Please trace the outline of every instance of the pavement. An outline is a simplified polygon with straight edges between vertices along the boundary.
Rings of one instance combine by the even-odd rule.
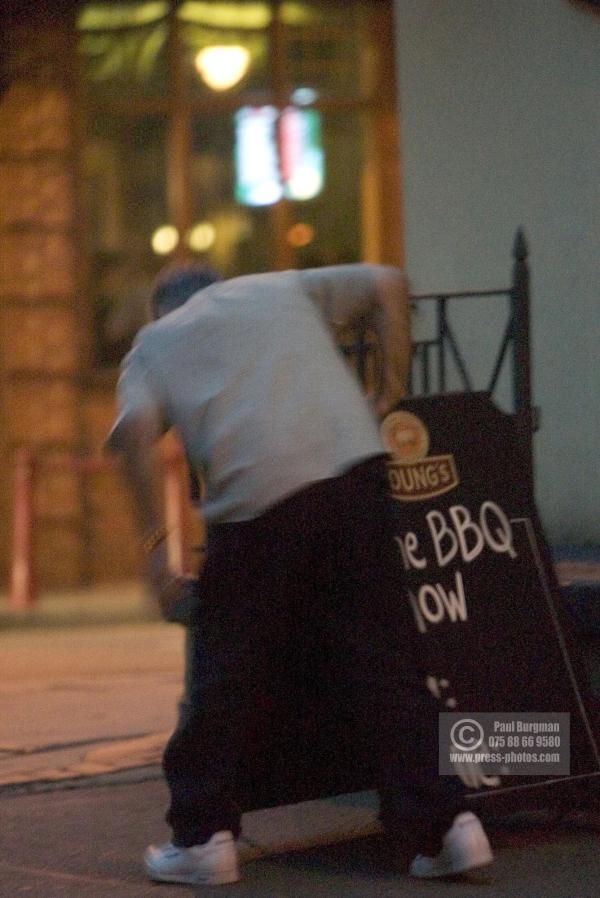
[[[324,842],[321,832],[334,812],[367,813],[360,796],[351,796],[343,803],[306,810],[305,806],[246,815],[243,824],[248,841],[242,845],[243,881],[226,887],[187,887],[146,882],[140,864],[141,853],[148,842],[167,838],[166,828],[159,818],[167,796],[163,784],[157,781],[1,797],[0,897],[11,898],[24,894],[31,898],[183,898],[187,895],[232,898],[452,898],[598,898],[598,822],[582,819],[551,827],[541,818],[511,820],[509,825],[487,825],[497,858],[494,864],[459,881],[419,882],[392,870],[384,858],[381,841],[377,835]],[[299,828],[298,845],[289,844],[296,824]],[[307,817],[315,828],[308,832]],[[285,837],[275,842],[278,833]]]
[[[0,786],[2,790],[20,785],[42,789],[60,781],[93,777],[160,764],[162,749],[175,721],[182,680],[183,652],[183,628],[159,620],[150,612],[140,585],[124,584],[117,587],[46,596],[32,611],[11,617],[5,604],[0,610],[3,633],[3,648],[0,654]]]
[[[182,681],[183,628],[155,619],[138,584],[122,585],[44,596],[34,610],[16,615],[0,600],[1,651],[0,656],[0,898],[24,894],[34,898],[170,896],[186,894],[186,887],[147,884],[138,861],[146,843],[169,838],[162,816],[167,797],[159,766],[162,749],[175,721]],[[486,820],[497,855],[494,866],[462,880],[440,884],[413,882],[403,874],[391,871],[383,852],[374,793],[367,792],[246,814],[240,850],[244,864],[244,881],[226,888],[229,896],[381,898],[419,894],[455,898],[598,898],[600,809],[575,810],[560,822],[532,813]],[[584,559],[586,583],[600,580],[600,565]],[[198,894],[217,894],[219,889],[203,888]],[[563,567],[560,575],[565,582],[572,572]]]

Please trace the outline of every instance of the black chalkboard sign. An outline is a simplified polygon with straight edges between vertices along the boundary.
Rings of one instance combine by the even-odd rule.
[[[483,712],[569,712],[571,725],[571,764],[569,780],[600,776],[597,720],[586,686],[586,678],[578,655],[526,474],[528,469],[513,418],[499,411],[485,392],[429,397],[404,401],[382,423],[382,434],[391,454],[388,470],[397,526],[394,536],[403,564],[415,625],[430,674],[430,688],[440,698],[440,711]],[[470,785],[488,794],[516,796],[518,801],[535,786],[558,786],[557,778],[482,775],[472,769]]]

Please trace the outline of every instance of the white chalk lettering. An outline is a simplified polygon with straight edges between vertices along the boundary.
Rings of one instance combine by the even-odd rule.
[[[465,594],[463,578],[461,572],[457,571],[455,575],[455,589],[447,589],[439,583],[421,585],[417,595],[408,590],[408,592],[415,617],[420,632],[427,632],[427,624],[436,625],[447,619],[453,623],[468,621],[468,612]]]
[[[399,549],[405,571],[409,571],[411,567],[405,548],[403,539],[399,536],[395,534],[394,539]]]
[[[445,615],[444,605],[442,599],[435,586],[429,584],[425,584],[419,589],[418,598],[419,608],[423,617],[432,624],[438,624],[444,619]],[[433,604],[429,603],[430,598]]]
[[[427,559],[418,557],[416,554],[419,548],[419,542],[417,536],[414,532],[407,532],[405,540],[406,552],[412,566],[418,569],[424,569],[427,564]]]
[[[394,537],[399,547],[405,569],[408,571],[412,568],[423,570],[427,565],[427,558],[421,558],[416,554],[419,548],[419,543],[417,535],[413,532],[408,532],[404,538],[397,536]]]
[[[441,597],[448,616],[452,622],[456,622],[457,620],[466,621],[468,617],[463,578],[461,572],[458,570],[455,574],[455,579],[456,591],[451,590],[445,591],[441,584],[437,584],[437,588]]]
[[[461,554],[464,562],[468,563],[475,559],[481,552],[484,546],[484,538],[482,532],[478,526],[473,523],[470,513],[464,506],[459,505],[450,507],[449,512],[452,519],[459,543]],[[473,540],[471,548],[468,547],[468,534],[470,534]]]
[[[427,633],[427,627],[423,618],[419,610],[417,598],[411,590],[407,590],[408,595],[419,632],[423,633]]]
[[[500,554],[507,553],[512,558],[516,558],[517,554],[513,546],[513,537],[512,528],[509,519],[500,507],[491,501],[483,502],[480,514],[480,520],[485,539],[489,546],[496,552]],[[493,534],[488,523],[488,514],[495,516],[498,526]]]
[[[437,562],[440,567],[444,567],[459,554],[464,563],[470,563],[478,557],[486,546],[495,554],[507,554],[512,558],[518,557],[513,545],[513,534],[509,519],[500,507],[495,502],[487,501],[481,506],[478,523],[474,520],[469,510],[461,505],[451,506],[448,511],[451,523],[449,523],[443,513],[437,510],[430,511],[426,516],[427,523],[432,538]]]
[[[441,512],[434,510],[425,515],[433,541],[436,558],[438,565],[442,567],[449,563],[455,556],[458,550],[458,541],[453,531],[449,528],[444,516]],[[448,545],[445,551],[443,547],[444,541]]]

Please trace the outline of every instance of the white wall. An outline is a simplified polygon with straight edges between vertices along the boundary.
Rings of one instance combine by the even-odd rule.
[[[395,0],[402,140],[407,266],[414,292],[501,287],[510,282],[510,252],[515,228],[525,226],[531,253],[534,401],[542,410],[542,427],[536,438],[536,483],[539,508],[552,542],[600,543],[600,17],[564,0]],[[459,321],[466,349],[489,355],[484,336],[488,312],[482,310]]]

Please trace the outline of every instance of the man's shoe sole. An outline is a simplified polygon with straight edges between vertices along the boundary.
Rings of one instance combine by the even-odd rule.
[[[410,875],[414,878],[423,879],[432,879],[456,876],[490,865],[494,860],[494,856],[490,855],[475,861],[467,862],[463,864],[449,864],[444,870],[440,867],[430,872],[420,873],[415,873],[411,871]]]

